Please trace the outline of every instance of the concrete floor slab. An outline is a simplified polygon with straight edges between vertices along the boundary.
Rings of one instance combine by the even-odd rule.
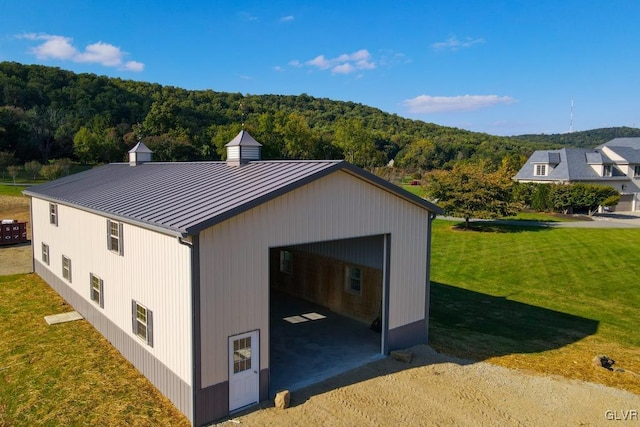
[[[371,330],[369,325],[338,314],[316,304],[277,292],[272,291],[270,305],[270,337],[270,397],[279,391],[286,389],[293,391],[355,368],[371,361],[384,357],[381,353],[381,335]]]

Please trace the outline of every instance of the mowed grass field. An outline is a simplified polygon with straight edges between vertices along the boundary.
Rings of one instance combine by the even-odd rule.
[[[637,278],[640,270],[640,229],[595,229],[510,226],[492,227],[493,232],[461,231],[448,221],[437,220],[434,225],[432,267],[430,344],[439,351],[476,360],[488,360],[499,365],[597,382],[631,391],[640,394],[640,377],[628,371],[640,373],[640,331],[638,327],[640,308],[640,283]],[[605,354],[617,361],[615,367],[626,368],[627,372],[611,372],[604,369],[594,369],[591,359],[598,354]]]
[[[482,360],[507,367],[523,369],[543,375],[557,375],[600,383],[640,394],[640,377],[630,371],[640,372],[640,336],[637,328],[640,294],[636,278],[640,261],[640,229],[586,229],[492,226],[491,232],[459,231],[450,221],[436,220],[434,226],[432,253],[430,343],[436,350],[469,359]],[[186,425],[187,420],[85,320],[48,327],[42,317],[72,309],[36,275],[0,276],[0,425]],[[608,354],[627,372],[612,372],[592,366],[591,359],[598,354]]]

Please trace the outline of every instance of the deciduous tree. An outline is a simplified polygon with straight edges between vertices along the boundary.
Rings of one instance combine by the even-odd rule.
[[[26,172],[32,175],[33,180],[35,181],[42,167],[41,163],[35,160],[31,161],[24,164],[24,168]]]
[[[434,171],[428,174],[426,180],[427,195],[445,210],[447,214],[463,218],[467,229],[471,218],[481,218],[486,219],[503,217],[517,213],[521,207],[520,203],[513,201],[511,191],[513,182],[503,168],[491,172],[485,162],[475,163],[463,162],[455,164],[451,171]]]

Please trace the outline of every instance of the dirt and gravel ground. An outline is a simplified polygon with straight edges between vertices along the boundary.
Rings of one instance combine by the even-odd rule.
[[[409,364],[386,358],[300,391],[292,393],[291,407],[285,410],[274,409],[270,403],[236,416],[217,425],[295,426],[310,425],[335,426],[439,425],[454,426],[524,426],[573,425],[596,426],[640,425],[640,396],[624,391],[596,384],[556,377],[533,375],[483,362],[472,362],[453,358],[436,352],[427,346],[413,347],[414,359]]]

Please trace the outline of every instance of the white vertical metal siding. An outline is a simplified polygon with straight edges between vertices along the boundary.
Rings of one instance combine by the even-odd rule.
[[[137,340],[141,350],[150,353],[188,384],[192,384],[191,297],[190,248],[179,243],[176,238],[123,223],[123,239],[124,257],[107,249],[106,218],[70,207],[58,204],[58,227],[49,223],[48,210],[49,202],[32,197],[34,258],[41,260],[41,242],[48,243],[50,250],[50,261],[49,270],[78,294],[91,303],[89,291],[89,273],[97,274],[104,281],[104,309],[98,309],[121,329]],[[148,346],[132,334],[131,299],[137,300],[153,311],[153,347]],[[64,253],[72,261],[72,284],[62,278],[61,257]]]
[[[202,353],[202,386],[206,387],[228,380],[227,363],[224,350],[228,336],[256,329],[261,330],[261,367],[268,368],[269,318],[269,248],[281,246],[391,233],[389,316],[389,325],[391,329],[424,319],[425,312],[426,268],[428,221],[429,212],[391,193],[344,172],[339,171],[283,195],[202,232],[200,238]]]

